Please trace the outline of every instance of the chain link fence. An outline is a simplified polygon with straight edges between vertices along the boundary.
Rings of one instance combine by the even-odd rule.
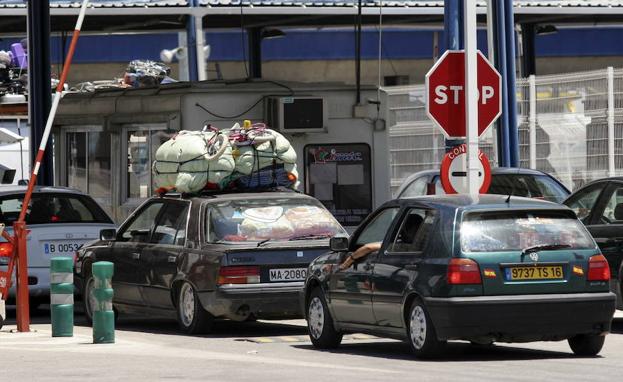
[[[516,87],[517,103],[517,121],[519,134],[520,166],[548,172],[573,190],[592,180],[608,176],[623,175],[623,69],[608,68],[604,70],[556,75],[538,76],[517,79]],[[383,89],[387,95],[386,110],[389,139],[391,186],[393,195],[406,177],[418,171],[438,168],[445,151],[444,136],[427,116],[425,108],[425,89],[423,85],[388,87]],[[480,143],[481,149],[488,155],[492,166],[498,166],[496,125],[495,126],[486,132]]]

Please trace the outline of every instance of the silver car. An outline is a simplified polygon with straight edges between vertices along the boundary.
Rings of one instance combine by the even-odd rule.
[[[28,277],[30,300],[33,307],[48,302],[50,290],[50,258],[60,256],[74,257],[76,251],[86,243],[98,239],[100,230],[108,228],[115,228],[114,223],[104,210],[88,195],[72,189],[60,187],[36,187],[34,191],[26,219],[27,228],[30,232],[27,239],[28,263]],[[23,198],[26,191],[26,186],[0,186],[0,222],[5,224],[7,232],[12,235],[13,231],[13,223],[17,220],[21,210]],[[0,237],[0,251],[12,251],[11,245]],[[14,282],[9,294],[10,299],[14,298],[15,294]],[[7,258],[0,257],[0,266],[7,264]]]

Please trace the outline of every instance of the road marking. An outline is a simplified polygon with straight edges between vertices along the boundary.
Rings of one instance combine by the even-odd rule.
[[[299,343],[310,342],[309,336],[305,335],[300,336],[287,336],[265,337],[238,338],[234,341],[244,341],[263,344],[266,343]],[[355,334],[351,335],[345,335],[342,339],[346,341],[369,340],[375,340],[380,338],[375,336],[364,334]]]

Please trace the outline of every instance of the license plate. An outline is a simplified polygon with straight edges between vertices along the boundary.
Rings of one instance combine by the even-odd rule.
[[[307,268],[282,268],[280,269],[270,269],[269,273],[269,277],[270,281],[301,281],[306,279],[307,273]]]
[[[505,269],[507,280],[538,280],[563,279],[563,273],[562,266],[531,266],[529,267],[510,267]]]
[[[78,250],[84,243],[68,242],[43,242],[43,248],[44,254],[48,255],[63,254],[72,254]]]

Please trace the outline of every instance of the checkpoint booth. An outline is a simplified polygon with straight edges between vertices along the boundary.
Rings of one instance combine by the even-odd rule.
[[[299,190],[316,197],[329,209],[344,226],[356,226],[376,207],[390,198],[389,159],[387,136],[382,115],[377,112],[377,105],[371,104],[358,109],[358,117],[354,117],[355,87],[339,84],[307,84],[240,81],[236,83],[216,82],[178,83],[152,88],[103,90],[92,93],[73,93],[65,95],[60,105],[53,130],[55,166],[55,184],[79,189],[91,195],[109,212],[118,224],[143,201],[153,194],[151,164],[158,146],[182,130],[200,130],[207,124],[226,130],[244,119],[266,123],[289,139],[296,151],[300,185]],[[377,88],[362,87],[361,100],[377,99]]]

